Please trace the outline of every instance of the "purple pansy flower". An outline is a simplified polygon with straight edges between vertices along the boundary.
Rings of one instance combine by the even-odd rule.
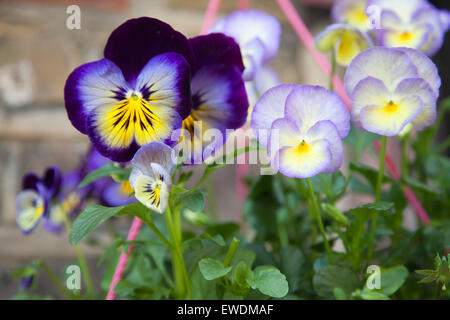
[[[243,56],[245,68],[244,75],[244,80],[253,80],[259,68],[266,63],[273,59],[278,51],[279,47],[281,32],[281,27],[276,18],[262,11],[251,9],[234,11],[224,18],[218,20],[208,32],[220,32],[225,34],[234,38],[239,45]]]
[[[108,40],[104,52],[104,59],[85,64],[74,70],[67,79],[64,92],[66,109],[71,122],[80,132],[87,134],[99,152],[114,161],[123,162],[129,161],[140,147],[154,141],[163,141],[168,144],[174,144],[179,137],[172,137],[172,132],[181,127],[183,119],[189,115],[191,106],[190,85],[190,70],[194,60],[192,50],[187,39],[164,22],[151,18],[144,17],[129,20],[113,31]]]
[[[347,70],[344,83],[346,91],[352,101],[352,120],[357,128],[365,130],[382,135],[391,136],[399,134],[409,122],[417,129],[422,129],[433,124],[436,117],[436,102],[439,95],[439,89],[441,82],[436,66],[427,56],[420,51],[408,48],[397,48],[373,47],[362,52],[352,61]]]
[[[24,176],[22,183],[22,190],[17,197],[16,202],[16,222],[23,234],[28,235],[38,226],[41,219],[44,218],[48,218],[50,210],[51,200],[58,194],[61,181],[61,175],[59,169],[55,167],[49,167],[45,172],[43,178],[38,177],[35,173],[30,173]]]
[[[341,167],[343,159],[343,152],[342,139],[348,134],[350,127],[350,115],[345,105],[338,95],[331,91],[319,86],[284,84],[268,90],[256,104],[252,114],[251,126],[259,142],[268,148],[269,162],[273,169],[278,170],[285,175],[292,177],[303,178],[311,177],[321,172],[329,173],[337,171]]]
[[[367,0],[335,0],[332,7],[331,14],[332,20],[336,23],[345,23],[355,27],[364,32],[368,31],[370,26],[368,18],[366,14],[366,8]]]
[[[393,47],[408,47],[420,50],[430,56],[434,55],[441,47],[443,43],[445,33],[448,29],[448,12],[436,8],[426,0],[398,0],[394,1],[388,0],[368,0],[367,7],[377,7],[380,11],[380,28],[376,29],[379,44],[384,46]]]
[[[197,63],[192,73],[191,88],[193,104],[190,115],[183,122],[183,128],[182,137],[184,154],[193,155],[185,160],[187,164],[196,164],[201,163],[224,144],[226,137],[226,129],[236,129],[242,126],[246,121],[248,108],[248,101],[242,76],[244,68],[239,47],[233,38],[218,33],[195,37],[189,40],[193,49]],[[207,138],[208,133],[213,135]]]

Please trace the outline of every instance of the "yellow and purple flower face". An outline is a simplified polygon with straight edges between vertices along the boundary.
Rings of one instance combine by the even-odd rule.
[[[153,142],[140,148],[131,161],[133,169],[130,175],[130,187],[134,188],[136,199],[149,208],[159,213],[163,214],[167,206],[171,187],[171,173],[175,164],[175,153],[173,149],[161,142]]]
[[[398,135],[409,122],[417,129],[422,129],[433,124],[436,116],[436,101],[439,95],[439,89],[441,82],[436,67],[428,57],[419,51],[408,48],[397,48],[373,47],[359,54],[351,63],[347,70],[345,77],[345,89],[352,101],[352,120],[357,128],[387,136]]]
[[[337,23],[345,23],[354,27],[364,32],[368,31],[370,26],[368,18],[366,14],[366,8],[367,0],[335,0],[332,9],[331,13],[333,21]]]
[[[355,56],[364,50],[373,45],[371,38],[366,34],[360,31],[355,27],[348,24],[334,24],[327,27],[327,28],[315,37],[315,46],[321,51],[329,51],[334,50],[335,58],[337,63],[344,66],[348,66]]]
[[[252,114],[251,126],[258,141],[268,149],[269,163],[273,169],[291,177],[304,178],[311,177],[321,172],[328,173],[337,171],[342,166],[343,156],[342,138],[347,135],[350,129],[350,115],[345,105],[338,95],[331,91],[319,86],[284,84],[273,88],[264,93],[256,104]]]
[[[233,12],[224,18],[218,20],[209,31],[210,33],[218,32],[223,33],[233,38],[240,46],[244,62],[245,70],[243,75],[245,80],[253,80],[259,68],[266,63],[272,60],[278,51],[279,47],[281,32],[281,26],[277,19],[265,12],[253,9],[248,9]]]
[[[16,222],[22,233],[26,235],[31,233],[39,224],[42,219],[49,219],[50,206],[51,200],[58,194],[61,182],[61,175],[59,169],[55,167],[49,167],[44,174],[43,179],[32,173],[25,175],[22,182],[22,190],[16,198]]]
[[[174,144],[179,138],[171,136],[173,131],[180,128],[183,120],[189,115],[191,106],[190,87],[190,68],[194,60],[191,47],[184,36],[159,20],[150,18],[140,18],[127,21],[112,32],[105,47],[103,59],[80,66],[71,73],[66,82],[65,89],[65,103],[69,118],[74,126],[81,132],[87,134],[99,152],[114,161],[125,162],[130,160],[139,147],[154,141],[163,141],[168,144]],[[130,49],[130,43],[139,44],[138,49]]]
[[[239,129],[245,122],[247,117],[248,101],[242,76],[244,68],[239,47],[233,38],[216,33],[189,39],[196,59],[196,66],[192,71],[191,90],[193,103],[190,114],[183,122],[183,129],[181,138],[183,142],[183,152],[189,155],[186,160],[187,164],[200,164],[224,144],[226,137],[226,129]],[[219,132],[216,136],[206,140],[206,130]]]
[[[379,44],[384,46],[393,47],[407,47],[420,50],[429,56],[433,55],[439,50],[443,43],[445,33],[448,29],[448,12],[443,10],[439,10],[425,0],[398,0],[394,1],[388,0],[369,0],[367,5],[379,8],[380,12],[380,28],[376,30]]]

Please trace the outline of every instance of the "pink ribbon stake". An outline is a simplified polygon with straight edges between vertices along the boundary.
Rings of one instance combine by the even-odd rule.
[[[122,251],[117,265],[105,300],[114,300],[116,296],[114,292],[115,287],[119,281],[123,278],[123,274],[125,270],[129,257],[133,249],[133,245],[129,245],[126,254]],[[134,217],[132,224],[127,236],[127,241],[134,241],[137,237],[140,229],[143,223],[141,219]]]
[[[208,4],[203,23],[200,34],[204,35],[213,24],[216,18],[221,2],[221,0],[210,0]]]

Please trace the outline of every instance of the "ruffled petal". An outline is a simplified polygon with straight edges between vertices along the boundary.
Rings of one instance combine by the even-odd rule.
[[[295,121],[288,118],[282,118],[274,121],[272,125],[269,139],[270,143],[268,147],[268,155],[275,154],[281,149],[288,147],[290,148],[298,146],[302,141],[305,135],[301,133]]]
[[[357,128],[361,130],[360,120],[360,116],[361,110],[365,107],[370,105],[375,106],[383,106],[388,103],[391,97],[391,94],[381,80],[371,77],[367,77],[359,82],[353,92],[352,107],[351,112],[352,120]]]
[[[331,173],[336,171],[342,166],[343,160],[343,144],[336,127],[332,121],[328,120],[324,120],[318,122],[312,127],[308,131],[306,135],[306,141],[310,141],[314,143],[316,141],[325,140],[329,142],[329,149],[331,153],[331,161],[329,165],[323,172],[326,173]]]
[[[186,143],[191,143],[190,149],[197,161],[203,162],[202,151],[212,143],[216,151],[225,142],[226,136],[226,129],[236,129],[241,127],[245,122],[247,118],[248,102],[243,79],[240,71],[232,65],[218,64],[220,65],[209,65],[198,70],[192,79],[191,84],[191,88],[193,100],[193,106],[190,115],[183,122],[183,138]],[[211,142],[203,139],[206,131],[214,129],[220,130],[220,137]],[[195,130],[196,121],[201,131]],[[185,139],[184,133],[189,133],[189,139]]]
[[[439,91],[441,84],[441,79],[439,75],[438,70],[436,66],[432,60],[426,55],[420,51],[409,48],[396,48],[399,50],[406,53],[412,61],[417,68],[418,72],[418,75],[422,78],[429,84],[436,96],[439,96]]]
[[[222,32],[232,37],[240,44],[241,48],[247,44],[250,41],[257,38],[261,40],[265,48],[264,53],[264,61],[266,62],[272,60],[278,51],[279,47],[281,32],[281,26],[277,19],[265,12],[253,9],[243,10],[235,11],[228,15],[224,20],[220,21],[213,26],[210,32]],[[264,33],[260,31],[264,29]]]
[[[334,22],[344,22],[356,27],[361,30],[365,31],[369,28],[368,24],[368,20],[365,8],[366,0],[334,0],[331,15]]]
[[[270,130],[273,122],[277,119],[284,117],[284,109],[287,97],[297,85],[293,84],[282,84],[265,92],[260,98],[255,105],[251,117],[251,127],[260,144],[267,147]]]
[[[101,60],[85,64],[75,69],[69,76],[66,82],[64,90],[65,107],[69,118],[74,127],[78,129],[81,133],[87,134],[87,127],[86,120],[89,113],[100,106],[117,102],[118,99],[122,99],[125,95],[129,88],[120,69],[112,62],[106,59]]]
[[[31,233],[38,225],[41,219],[44,214],[45,208],[45,201],[38,192],[34,190],[28,189],[23,191],[17,196],[16,203],[16,222],[22,233],[26,235]]]
[[[401,132],[403,128],[420,114],[423,108],[423,104],[420,98],[416,96],[411,97],[407,97],[400,101],[395,103],[394,106],[368,106],[362,109],[360,117],[361,125],[365,130],[371,132],[386,136],[394,136]]]
[[[411,79],[406,79],[401,82],[397,87],[394,94],[394,100],[400,100],[405,97],[416,96],[420,98],[423,103],[423,110],[412,122],[415,128],[420,130],[424,128],[433,124],[436,118],[436,101],[437,99],[433,91],[429,85],[426,81],[420,78],[415,78]]]
[[[367,77],[373,77],[383,81],[384,85],[392,92],[401,80],[408,78],[413,78],[418,76],[417,68],[408,57],[406,53],[394,48],[378,47],[372,47],[362,52],[352,60],[346,72],[344,81],[345,89],[350,98],[352,98],[353,92],[358,82]]]
[[[141,175],[145,175],[153,177],[154,170],[151,165],[153,163],[157,163],[169,174],[171,173],[176,162],[176,157],[175,153],[172,148],[163,143],[159,142],[152,142],[140,148],[136,153],[131,161],[133,167],[139,171],[132,170],[133,179],[130,178],[131,187],[134,187],[137,176]]]
[[[257,72],[264,62],[264,52],[265,48],[263,42],[259,38],[255,38],[244,45],[242,47],[243,61],[245,68],[243,75],[244,80],[249,81],[253,80]]]
[[[297,122],[301,132],[306,133],[313,125],[322,120],[330,120],[335,124],[341,138],[346,137],[350,129],[350,114],[343,101],[336,93],[319,86],[303,85],[296,87],[289,95],[286,100],[285,111],[285,116],[296,121],[301,120],[301,123]]]
[[[179,32],[174,30],[171,26],[157,19],[145,17],[135,19],[131,19],[122,24],[111,33],[104,50],[104,56],[115,63],[120,69],[128,82],[132,84],[149,60],[159,54],[171,52],[178,53],[183,56],[188,61],[191,66],[195,66],[192,49],[186,37]]]
[[[64,227],[64,216],[66,213],[63,207],[59,204],[55,204],[50,207],[49,214],[43,221],[43,223],[42,227],[46,230],[52,233],[57,234],[61,233],[63,231]]]
[[[241,53],[239,46],[234,39],[221,33],[212,33],[205,35],[199,36],[189,39],[191,45],[196,59],[196,66],[192,73],[194,75],[201,68],[206,65],[216,64],[233,65],[241,72],[245,71]]]
[[[58,194],[61,185],[62,179],[62,177],[60,169],[56,167],[48,167],[45,172],[44,175],[43,179],[43,183],[47,191],[48,199],[50,200]]]
[[[306,150],[303,150],[298,147],[288,147],[281,149],[276,153],[275,158],[270,164],[274,170],[278,170],[283,174],[290,177],[299,178],[307,178],[312,177],[321,172],[327,169],[330,165],[332,157],[328,140],[319,140],[307,145]]]

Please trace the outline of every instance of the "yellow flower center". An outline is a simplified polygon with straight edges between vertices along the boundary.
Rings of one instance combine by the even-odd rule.
[[[123,181],[125,182],[121,182],[119,186],[119,191],[122,195],[126,196],[130,196],[133,192],[134,190],[133,186],[132,188],[129,181]]]
[[[398,37],[399,40],[403,42],[406,42],[411,40],[413,36],[414,35],[410,32],[405,32],[401,33]]]
[[[388,113],[393,113],[397,111],[399,107],[399,105],[394,103],[393,101],[389,101],[386,105],[385,104],[384,111]]]
[[[305,141],[306,140],[302,140],[302,142],[298,145],[297,149],[299,153],[307,153],[309,151],[310,147]]]

